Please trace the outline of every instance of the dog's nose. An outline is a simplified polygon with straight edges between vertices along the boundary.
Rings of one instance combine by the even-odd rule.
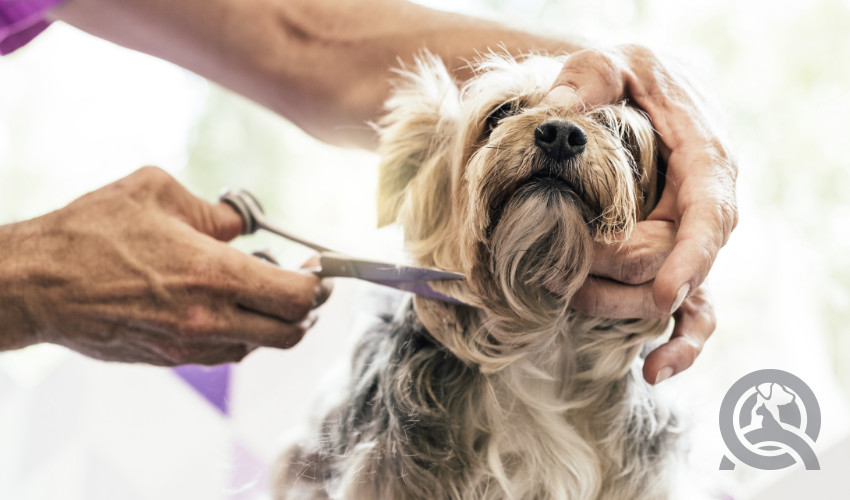
[[[571,158],[580,154],[584,151],[587,140],[586,133],[577,125],[569,121],[561,119],[552,119],[544,122],[536,128],[534,136],[536,145],[548,156],[552,159],[557,161]]]

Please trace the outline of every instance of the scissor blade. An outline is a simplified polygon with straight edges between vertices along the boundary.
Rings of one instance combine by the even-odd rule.
[[[459,304],[464,304],[463,302],[453,297],[448,296],[436,291],[425,281],[404,281],[382,280],[372,282],[405,291],[411,292],[417,295],[440,300],[447,302]]]
[[[321,275],[328,277],[351,277],[376,282],[409,282],[435,280],[466,280],[465,274],[429,268],[401,265],[386,262],[355,258],[340,254],[327,252],[321,254],[320,259],[322,268]]]

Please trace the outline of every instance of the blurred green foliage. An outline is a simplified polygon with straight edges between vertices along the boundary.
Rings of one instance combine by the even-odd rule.
[[[260,200],[267,214],[276,224],[307,238],[340,249],[351,249],[350,241],[374,231],[376,224],[374,204],[374,188],[376,180],[375,157],[368,153],[332,147],[317,141],[274,113],[219,87],[211,86],[203,113],[199,116],[188,151],[189,155],[181,179],[211,200],[225,187],[248,189]],[[261,233],[244,239],[236,244],[248,252],[269,246],[283,258],[303,258],[310,254],[306,249],[281,238]]]

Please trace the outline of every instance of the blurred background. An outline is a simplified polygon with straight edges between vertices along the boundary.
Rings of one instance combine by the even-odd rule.
[[[717,470],[724,448],[717,426],[717,413],[726,390],[745,373],[762,368],[780,368],[801,377],[819,398],[823,422],[817,448],[824,474],[850,468],[850,258],[850,62],[850,0],[677,2],[673,0],[477,0],[433,0],[420,3],[504,21],[528,29],[590,40],[605,45],[638,41],[680,61],[707,92],[738,158],[740,223],[709,276],[718,315],[718,329],[693,368],[657,389],[676,398],[691,413],[694,469],[738,498],[799,498],[792,492],[812,479],[798,471],[758,471],[745,467],[721,474]],[[210,202],[224,186],[248,188],[263,201],[270,216],[295,232],[341,250],[370,255],[399,252],[397,232],[375,230],[374,197],[377,157],[362,151],[338,149],[316,141],[280,117],[173,65],[103,42],[60,23],[0,64],[0,224],[23,220],[51,211],[144,165],[158,165]],[[307,418],[314,402],[345,367],[366,285],[339,282],[317,325],[302,343],[288,351],[260,350],[235,367],[177,372],[158,368],[95,362],[56,346],[42,345],[0,355],[0,499],[259,499],[266,498],[265,467]],[[246,251],[272,246],[287,266],[297,267],[310,253],[283,241],[259,235],[240,239],[234,245]],[[815,498],[842,498],[825,491]]]

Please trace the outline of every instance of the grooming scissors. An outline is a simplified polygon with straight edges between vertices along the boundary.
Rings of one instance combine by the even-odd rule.
[[[434,280],[449,280],[458,281],[466,279],[465,274],[429,268],[401,265],[387,262],[351,257],[310,241],[278,228],[268,221],[258,200],[246,190],[225,190],[219,199],[233,208],[239,215],[242,220],[242,235],[252,234],[261,229],[270,232],[317,251],[319,255],[320,268],[311,272],[320,277],[343,277],[360,279],[406,291],[422,296],[454,303],[462,303],[456,299],[437,292],[428,283]],[[256,255],[277,264],[273,258],[263,253]]]

